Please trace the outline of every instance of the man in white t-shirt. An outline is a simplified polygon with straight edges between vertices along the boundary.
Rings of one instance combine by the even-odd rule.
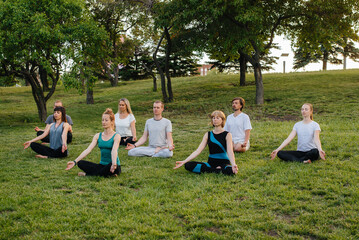
[[[250,146],[249,140],[250,136],[250,132],[252,128],[249,117],[248,115],[242,112],[242,110],[245,104],[245,100],[241,97],[237,97],[232,100],[232,108],[234,112],[228,116],[225,124],[224,129],[232,134],[233,148],[235,152],[244,152],[248,150]]]
[[[128,155],[131,156],[140,156],[163,157],[172,157],[174,147],[172,135],[172,126],[171,121],[167,119],[162,117],[162,113],[164,109],[164,104],[160,101],[156,101],[153,105],[153,109],[154,117],[146,121],[144,133],[137,143],[133,144],[128,144],[125,149],[129,150]],[[147,141],[147,138],[149,141],[149,147],[139,147]]]

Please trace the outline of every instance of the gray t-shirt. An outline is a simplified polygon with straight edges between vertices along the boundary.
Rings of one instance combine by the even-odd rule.
[[[160,120],[156,120],[153,118],[147,120],[145,126],[145,130],[143,131],[148,131],[149,145],[151,147],[163,147],[168,146],[167,139],[167,134],[168,132],[172,132],[172,126],[171,121],[165,118],[163,118]]]
[[[54,122],[53,115],[52,113],[51,115],[49,115],[45,122],[46,124],[50,124]],[[71,125],[72,127],[73,123],[71,117],[68,115],[66,115],[67,123]]]
[[[296,132],[298,137],[297,150],[297,151],[301,151],[306,152],[311,150],[317,148],[314,141],[314,134],[316,130],[322,131],[321,130],[319,124],[314,121],[312,121],[308,124],[304,124],[303,121],[296,123],[293,128]]]

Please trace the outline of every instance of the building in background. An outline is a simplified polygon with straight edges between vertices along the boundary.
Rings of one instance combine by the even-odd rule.
[[[214,64],[203,64],[198,67],[198,71],[201,77],[202,76],[206,76],[210,70],[213,65]]]

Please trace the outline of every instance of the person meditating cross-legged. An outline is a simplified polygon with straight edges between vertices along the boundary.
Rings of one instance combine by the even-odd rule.
[[[43,133],[37,137],[31,140],[24,143],[24,149],[28,148],[29,146],[37,153],[36,157],[43,158],[62,158],[68,156],[67,145],[67,141],[68,131],[70,126],[67,122],[66,117],[66,113],[65,108],[61,107],[55,107],[53,117],[53,123],[48,124],[45,129]],[[43,139],[48,136],[50,135],[49,139],[50,147],[44,145],[36,142]]]
[[[74,161],[68,161],[66,170],[70,170],[76,165],[85,172],[79,172],[79,176],[91,175],[92,176],[102,176],[107,177],[112,175],[117,176],[121,171],[120,162],[118,156],[118,151],[119,145],[121,138],[119,134],[114,131],[114,123],[115,119],[113,111],[110,109],[108,107],[102,116],[102,124],[104,131],[96,134],[87,149],[82,152]],[[92,151],[97,144],[101,151],[101,160],[99,164],[93,163],[88,161],[82,160],[84,158]]]
[[[69,126],[67,134],[67,144],[71,143],[72,142],[73,134],[72,136],[73,130],[72,128],[73,122],[70,116],[66,114],[66,121],[69,125]],[[50,124],[54,122],[54,118],[53,114],[51,115],[49,115],[45,122],[46,123],[46,127],[45,128],[49,126]],[[54,102],[54,109],[57,107],[64,107],[62,101],[58,100]],[[39,136],[43,134],[45,132],[37,126],[33,129],[37,132],[37,136]],[[40,140],[44,143],[49,143],[50,141],[50,134],[48,134],[48,135]]]
[[[313,108],[312,104],[304,103],[301,109],[303,120],[295,124],[292,131],[289,135],[278,148],[274,150],[271,154],[271,161],[277,156],[281,159],[285,161],[293,161],[306,163],[310,163],[316,160],[320,157],[321,159],[325,160],[325,153],[322,149],[321,142],[319,136],[321,130],[319,124],[313,121]],[[293,140],[296,135],[298,135],[297,151],[280,151]]]
[[[180,168],[181,166],[185,165],[185,169],[192,172],[200,174],[206,172],[211,173],[213,172],[218,173],[222,172],[224,174],[229,175],[238,174],[238,168],[235,162],[232,143],[232,138],[231,134],[223,129],[225,122],[225,114],[221,111],[214,111],[211,115],[211,122],[214,127],[214,130],[206,133],[205,134],[198,148],[188,157],[183,161],[177,161],[174,169]],[[189,162],[198,156],[204,149],[208,144],[210,155],[209,153],[208,162]]]
[[[228,116],[224,129],[232,134],[233,146],[233,150],[236,152],[245,152],[249,149],[250,145],[250,132],[252,128],[249,116],[242,112],[245,105],[245,101],[242,97],[237,97],[232,100],[231,105],[232,103],[232,108],[234,112]]]
[[[121,98],[119,101],[118,107],[118,111],[115,115],[115,124],[116,132],[121,135],[121,140],[120,145],[128,146],[127,145],[128,143],[132,144],[136,143],[137,138],[136,135],[136,130],[135,123],[136,121],[131,109],[129,100],[125,98]]]
[[[167,158],[173,156],[174,145],[172,135],[172,125],[171,121],[167,119],[162,117],[162,113],[164,109],[164,104],[160,101],[155,101],[153,105],[153,109],[154,117],[146,121],[144,132],[142,136],[137,143],[132,144],[128,143],[125,149],[128,150],[128,155],[131,156],[143,157],[142,156]],[[149,147],[139,147],[147,141],[147,138],[149,141]]]

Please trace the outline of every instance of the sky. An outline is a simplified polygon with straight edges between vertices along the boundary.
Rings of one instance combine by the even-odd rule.
[[[322,62],[320,61],[317,63],[311,63],[302,68],[295,70],[293,68],[293,63],[294,53],[291,48],[290,41],[281,36],[276,36],[273,42],[278,44],[281,49],[272,49],[272,56],[279,57],[276,64],[271,65],[275,69],[268,71],[263,71],[263,73],[271,73],[278,72],[283,73],[283,63],[285,60],[285,72],[293,72],[314,71],[318,71],[322,70]],[[347,58],[347,69],[351,69],[355,68],[359,69],[359,62],[355,62],[352,60]],[[327,70],[339,70],[343,69],[343,65],[336,65],[328,63]],[[203,59],[199,63],[204,63],[210,59],[205,55]],[[289,55],[286,57],[281,57],[282,53],[286,53]],[[359,47],[357,43],[355,47]]]

